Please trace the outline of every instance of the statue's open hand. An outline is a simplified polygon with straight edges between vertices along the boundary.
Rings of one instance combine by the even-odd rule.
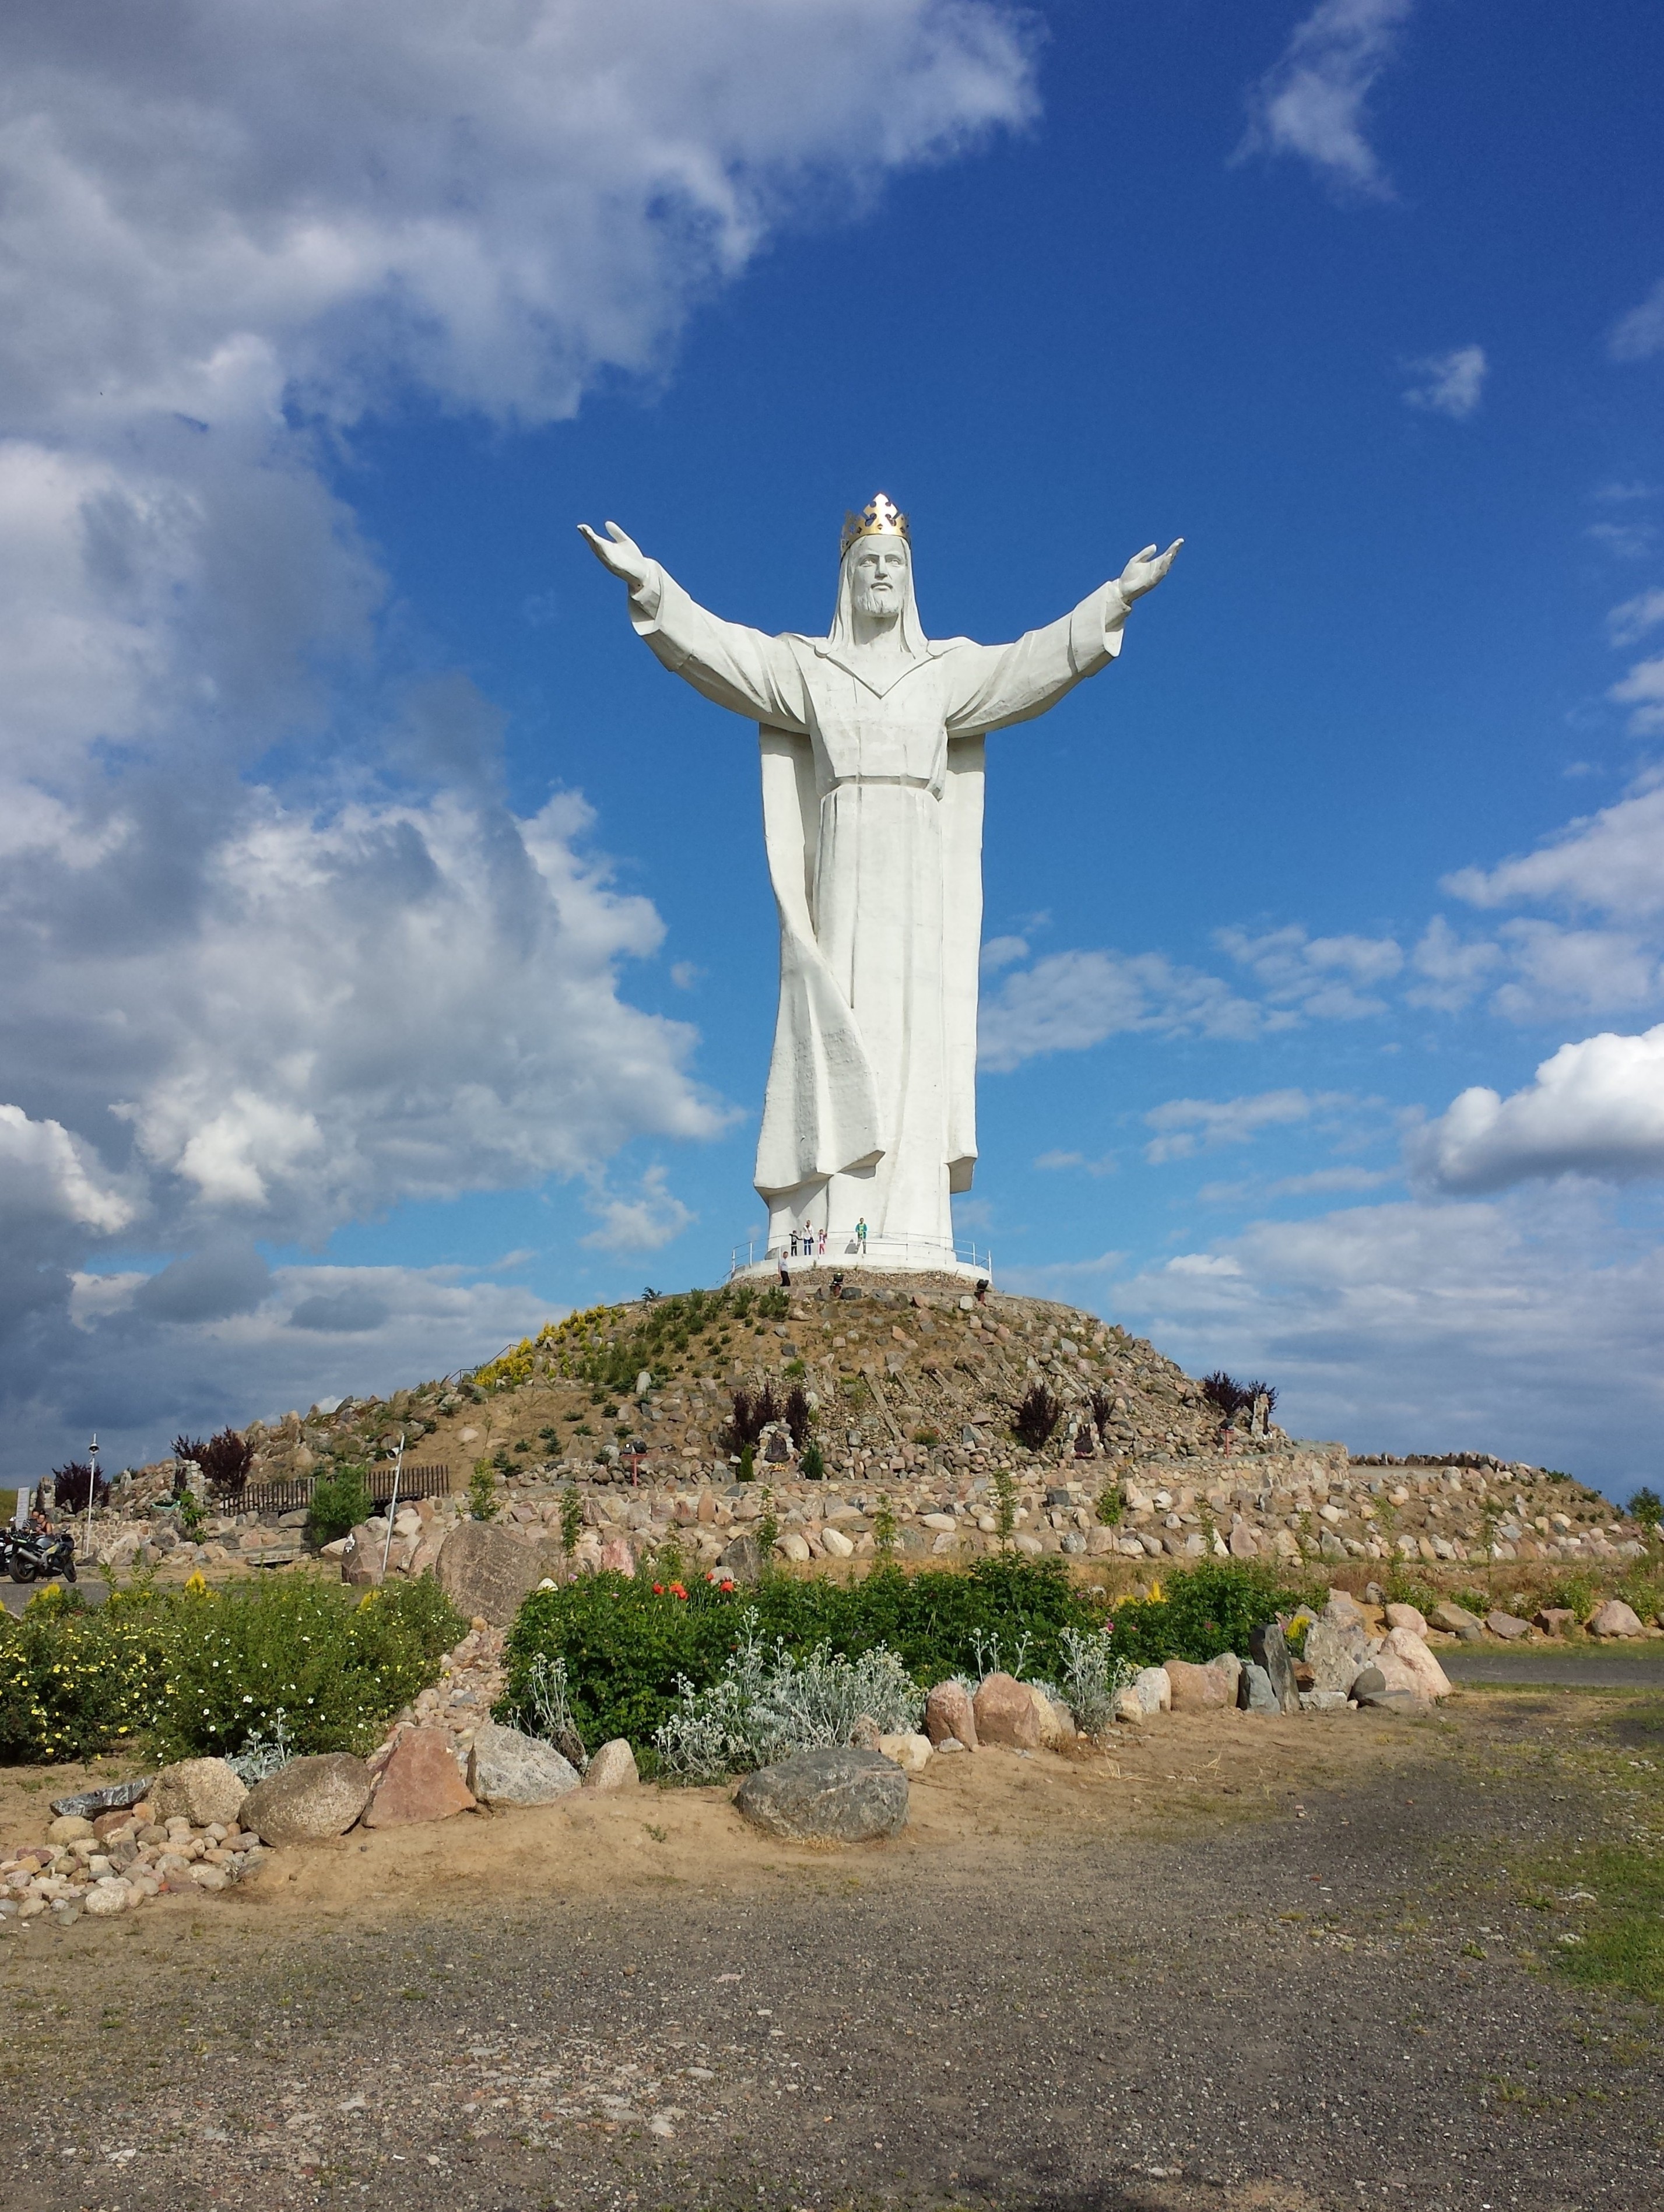
[[[1182,538],[1175,540],[1163,553],[1158,554],[1155,544],[1149,544],[1127,562],[1117,582],[1123,597],[1130,603],[1151,590],[1166,576],[1184,542]]]
[[[640,587],[648,576],[653,564],[630,537],[615,522],[608,521],[606,526],[609,536],[603,538],[585,523],[577,526],[597,557],[610,572],[625,580],[633,592]]]

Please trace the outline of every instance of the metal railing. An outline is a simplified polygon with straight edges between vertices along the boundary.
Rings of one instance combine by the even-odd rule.
[[[880,1234],[827,1236],[805,1234],[795,1254],[788,1240],[770,1240],[759,1252],[757,1239],[731,1249],[730,1279],[759,1268],[777,1268],[783,1259],[789,1270],[825,1271],[862,1266],[917,1273],[967,1267],[992,1279],[992,1251],[966,1243]]]

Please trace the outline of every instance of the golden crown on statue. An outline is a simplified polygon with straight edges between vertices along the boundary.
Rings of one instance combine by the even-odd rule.
[[[879,491],[860,515],[847,512],[841,538],[840,558],[857,539],[868,536],[895,536],[911,543],[907,518],[899,512],[885,493]]]

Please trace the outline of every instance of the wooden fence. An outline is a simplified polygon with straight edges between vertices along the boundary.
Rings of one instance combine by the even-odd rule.
[[[223,1500],[224,1509],[258,1513],[281,1513],[306,1510],[311,1504],[318,1478],[308,1477],[296,1481],[246,1486],[240,1496]],[[424,1466],[406,1464],[399,1474],[398,1497],[400,1504],[449,1494],[451,1473],[447,1463]],[[395,1472],[391,1462],[372,1467],[364,1479],[372,1504],[384,1506],[393,1500]]]

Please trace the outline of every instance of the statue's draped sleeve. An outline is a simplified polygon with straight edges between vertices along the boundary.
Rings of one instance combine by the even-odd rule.
[[[945,726],[950,738],[970,738],[1044,714],[1078,683],[1099,671],[1119,653],[1128,605],[1115,584],[1107,584],[1088,597],[1070,614],[1005,646],[963,645],[943,658],[951,688]]]
[[[787,641],[716,618],[700,605],[655,562],[638,589],[630,594],[632,626],[663,665],[716,704],[772,727],[807,735],[808,703],[802,672]]]

